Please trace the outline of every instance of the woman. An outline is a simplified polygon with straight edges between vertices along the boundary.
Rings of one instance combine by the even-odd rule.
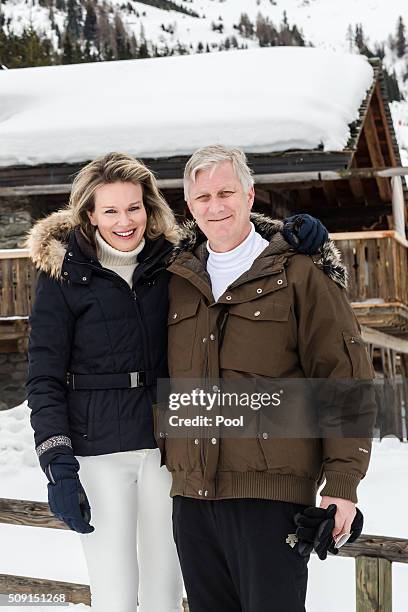
[[[167,312],[168,304],[166,263],[178,239],[178,232],[173,214],[159,192],[153,175],[142,163],[125,154],[112,153],[87,164],[74,179],[68,207],[37,223],[30,233],[28,243],[32,260],[40,270],[35,303],[32,311],[29,359],[28,395],[37,453],[47,479],[50,509],[72,529],[80,533],[89,573],[93,608],[97,612],[135,612],[138,598],[141,612],[173,612],[182,610],[182,581],[171,529],[170,473],[160,467],[160,455],[153,435],[152,408],[157,378],[166,377]],[[309,219],[310,232],[315,236],[318,222]],[[77,476],[80,467],[82,485]]]

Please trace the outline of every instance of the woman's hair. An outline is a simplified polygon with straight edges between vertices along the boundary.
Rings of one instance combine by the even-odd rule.
[[[75,225],[79,225],[83,233],[90,243],[95,245],[95,228],[91,223],[87,212],[94,212],[95,206],[95,192],[99,186],[120,181],[141,185],[143,194],[143,202],[147,213],[146,236],[153,241],[161,235],[174,244],[178,242],[179,234],[174,214],[159,191],[154,175],[143,163],[132,156],[124,153],[112,152],[104,156],[96,159],[84,166],[76,176],[73,182],[68,205],[68,209],[72,211]]]
[[[232,163],[234,171],[241,184],[245,194],[254,186],[254,180],[244,152],[238,148],[231,148],[221,145],[211,145],[196,150],[187,163],[184,172],[184,192],[185,200],[188,201],[190,183],[194,183],[197,175],[198,171],[214,168],[219,164],[228,161]]]

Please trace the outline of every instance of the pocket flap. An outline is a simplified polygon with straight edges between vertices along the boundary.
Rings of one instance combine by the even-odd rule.
[[[177,323],[185,319],[195,316],[199,304],[199,300],[194,302],[188,302],[176,305],[172,308],[170,308],[168,316],[168,325],[172,325]]]
[[[258,301],[253,301],[235,305],[231,307],[229,311],[231,315],[235,315],[247,319],[255,321],[287,321],[289,317],[290,307],[290,303],[267,302],[262,300]]]

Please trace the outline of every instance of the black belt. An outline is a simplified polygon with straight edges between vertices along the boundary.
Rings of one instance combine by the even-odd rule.
[[[157,381],[151,372],[140,371],[138,372],[107,374],[80,374],[68,373],[67,378],[68,387],[73,390],[113,389],[131,388],[135,388],[153,385]]]

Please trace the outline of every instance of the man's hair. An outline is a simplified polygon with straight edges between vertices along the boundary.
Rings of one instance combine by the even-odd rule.
[[[184,173],[184,197],[187,202],[190,183],[195,183],[197,172],[201,170],[206,170],[213,167],[215,168],[218,164],[228,161],[232,163],[234,171],[242,186],[245,194],[254,186],[254,180],[250,169],[247,163],[247,159],[245,154],[240,148],[229,148],[222,145],[211,145],[197,150],[191,157],[186,165]]]

